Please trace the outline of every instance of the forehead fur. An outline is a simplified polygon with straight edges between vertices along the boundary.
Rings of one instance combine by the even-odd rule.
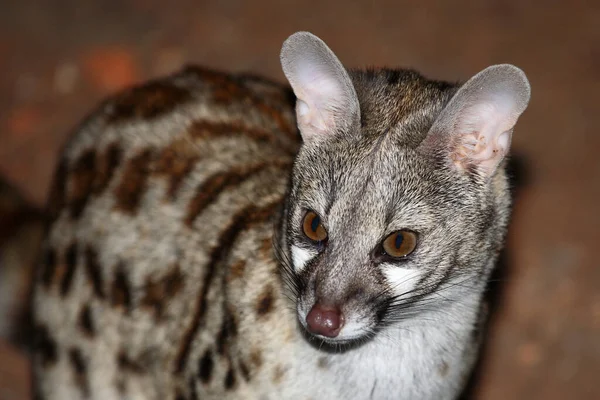
[[[388,131],[392,134],[396,145],[414,148],[422,141],[435,119],[456,91],[458,86],[447,82],[426,79],[417,72],[410,70],[388,69],[370,69],[366,70],[350,70],[349,74],[352,80],[359,101],[361,114],[361,137],[366,138],[375,138]]]
[[[480,190],[473,187],[473,182],[464,175],[443,167],[432,158],[424,156],[415,150],[425,137],[436,119],[455,93],[459,86],[445,82],[428,80],[414,71],[404,70],[381,69],[349,72],[356,90],[361,112],[361,125],[344,132],[339,132],[324,140],[309,143],[301,148],[294,170],[295,182],[292,197],[298,201],[295,206],[313,209],[332,220],[337,219],[347,225],[351,221],[357,221],[357,212],[360,207],[362,219],[381,227],[396,219],[413,220],[413,208],[418,206],[421,215],[429,209],[442,214],[449,209],[457,212],[457,205],[463,203],[473,204],[471,197]],[[416,229],[421,223],[416,219],[412,224]],[[328,215],[330,210],[336,215]]]

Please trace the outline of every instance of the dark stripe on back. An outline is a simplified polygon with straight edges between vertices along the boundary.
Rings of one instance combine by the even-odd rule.
[[[262,101],[255,99],[254,104],[259,111],[264,115],[275,122],[281,131],[285,133],[288,137],[296,140],[299,139],[297,131],[284,117],[281,111],[273,107]]]
[[[76,348],[69,349],[69,358],[73,372],[74,376],[74,380],[76,384],[84,395],[85,397],[89,396],[89,386],[87,376],[87,365],[80,350]]]
[[[68,246],[64,255],[64,264],[65,268],[60,285],[60,293],[62,297],[66,296],[70,290],[74,276],[75,271],[77,262],[77,243],[73,242]]]
[[[119,264],[117,267],[115,275],[112,286],[111,295],[111,304],[115,307],[119,308],[122,307],[127,314],[130,310],[131,306],[131,293],[130,284],[123,265]]]
[[[245,124],[239,121],[222,122],[194,121],[189,129],[189,133],[192,138],[202,139],[204,140],[214,138],[225,137],[244,136],[259,142],[272,142],[276,140],[275,136],[276,132],[274,132],[260,128],[246,126]]]
[[[249,382],[250,380],[250,371],[244,360],[240,358],[238,361],[240,371],[242,376],[246,382]]]
[[[230,337],[237,335],[237,323],[234,316],[229,308],[223,303],[223,317],[221,329],[217,336],[216,346],[217,352],[221,355],[225,355],[228,345]]]
[[[230,365],[224,381],[224,385],[227,390],[231,390],[235,388],[237,380],[232,365]]]
[[[169,272],[165,276],[155,280],[150,277],[147,277],[144,291],[144,295],[140,303],[141,306],[152,310],[156,319],[160,319],[163,315],[164,310],[169,301],[180,292],[184,284],[184,279],[179,267],[177,264],[168,268]]]
[[[95,328],[93,320],[92,313],[90,306],[87,303],[80,312],[79,317],[79,326],[82,331],[86,336],[91,337],[95,336]]]
[[[291,136],[296,137],[296,129],[284,117],[281,107],[275,106],[269,103],[272,103],[283,107],[287,106],[289,110],[293,109],[294,102],[294,98],[291,91],[287,91],[281,88],[276,92],[278,96],[271,94],[267,96],[263,93],[257,93],[246,85],[244,81],[260,80],[256,77],[239,76],[239,77],[221,74],[220,75],[212,74],[211,79],[214,88],[212,93],[214,101],[219,104],[229,104],[235,101],[241,102],[250,103],[252,109],[257,110],[265,117],[275,123],[281,131]]]
[[[188,381],[190,396],[190,400],[198,400],[198,396],[197,392],[195,379],[192,377],[190,377]]]
[[[93,186],[93,193],[98,194],[104,191],[110,182],[114,174],[115,169],[119,166],[123,154],[121,149],[116,142],[108,146],[104,152],[100,157],[98,161],[98,166]]]
[[[163,175],[168,179],[169,183],[167,191],[167,197],[172,201],[184,178],[188,175],[199,158],[194,143],[190,140],[177,139],[164,148],[159,155],[154,169],[156,174]]]
[[[195,67],[191,67],[183,71],[181,75],[195,76],[204,83],[208,83],[212,90],[211,94],[212,100],[219,108],[228,108],[233,104],[240,108],[249,110],[253,112],[259,112],[267,124],[270,122],[275,123],[280,131],[295,143],[300,143],[300,137],[293,120],[289,120],[284,117],[284,112],[293,110],[295,99],[291,90],[264,80],[263,85],[271,85],[270,93],[266,94],[264,90],[254,90],[248,85],[253,85],[251,81],[259,82],[260,78],[244,76],[235,76],[205,69]],[[241,121],[230,123],[207,123],[215,126],[217,132],[208,136],[220,135],[220,131],[226,129],[233,133],[239,133],[243,132],[256,140],[271,141],[281,132],[268,131],[248,127]],[[296,149],[284,149],[288,151],[296,152]],[[201,125],[207,122],[200,122]]]
[[[66,186],[68,174],[68,164],[66,159],[62,158],[59,163],[54,175],[53,180],[52,187],[49,195],[48,208],[50,219],[52,221],[57,218],[57,217],[64,206],[66,201]]]
[[[283,169],[289,167],[289,163],[277,162],[263,162],[252,166],[237,168],[223,172],[219,172],[206,179],[198,188],[195,195],[189,203],[187,212],[184,221],[186,225],[191,226],[196,218],[224,191],[229,188],[237,186],[254,175],[269,167],[277,166]]]
[[[213,357],[211,350],[208,348],[198,362],[198,376],[202,382],[206,384],[211,381],[214,364]]]
[[[102,274],[100,265],[98,259],[98,255],[95,249],[89,245],[85,249],[84,257],[85,256],[84,262],[86,274],[88,279],[92,286],[94,293],[98,298],[103,299],[105,298],[105,294]]]
[[[47,288],[49,288],[52,282],[52,279],[55,273],[57,260],[56,251],[52,248],[47,248],[44,253],[41,265],[42,270],[41,277],[42,284]]]
[[[274,214],[280,204],[279,200],[262,207],[258,207],[254,205],[247,206],[236,214],[229,225],[220,235],[216,246],[211,250],[209,261],[206,266],[206,273],[202,287],[196,301],[195,310],[191,323],[184,335],[175,359],[175,368],[174,372],[178,374],[185,368],[189,356],[191,344],[195,338],[199,328],[203,323],[207,308],[206,297],[218,270],[222,265],[240,234],[255,224],[268,221]]]
[[[112,123],[126,121],[133,119],[140,119],[145,120],[158,117],[170,113],[178,106],[192,99],[191,91],[165,81],[155,81],[142,86],[134,87],[120,93],[107,103],[104,108],[107,112],[107,122]]]
[[[54,364],[58,359],[58,353],[57,346],[55,341],[51,335],[49,330],[46,325],[38,325],[35,330],[34,335],[34,350],[36,354],[41,360],[41,366],[48,366]]]
[[[152,156],[151,151],[147,149],[141,152],[129,160],[126,166],[120,182],[115,189],[114,193],[116,202],[115,207],[121,211],[130,214],[134,214],[144,193],[150,171],[150,164]]]
[[[91,193],[91,189],[94,181],[96,166],[96,158],[94,150],[91,149],[84,152],[73,164],[70,171],[70,180],[68,201],[70,213],[72,218],[78,218],[84,209]]]

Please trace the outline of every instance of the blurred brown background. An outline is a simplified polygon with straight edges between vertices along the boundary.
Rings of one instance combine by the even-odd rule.
[[[12,182],[31,203],[40,206],[44,201],[58,151],[73,126],[103,97],[127,85],[170,72],[189,62],[232,71],[253,71],[283,81],[277,57],[282,41],[296,30],[309,30],[323,38],[347,66],[385,65],[414,67],[430,77],[464,80],[490,64],[507,62],[516,64],[528,74],[532,87],[532,102],[514,131],[513,152],[521,167],[517,171],[519,184],[505,260],[496,290],[500,293],[472,397],[478,399],[600,399],[600,264],[597,251],[600,246],[600,133],[599,95],[600,91],[600,1],[585,1],[419,1],[256,1],[72,0],[2,0],[0,10],[0,176]],[[0,399],[28,399],[28,368],[24,353],[7,341],[0,341]]]

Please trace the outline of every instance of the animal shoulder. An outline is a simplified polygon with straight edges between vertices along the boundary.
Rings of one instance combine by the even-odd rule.
[[[200,329],[209,329],[208,322],[226,318],[212,328],[224,331],[215,352],[223,354],[233,317],[216,316],[227,311],[217,287],[227,282],[253,279],[250,274],[268,274],[275,266],[270,253],[272,220],[280,208],[298,141],[287,88],[255,77],[237,76],[191,67],[173,76],[124,91],[103,103],[77,130],[62,154],[49,202],[50,225],[39,270],[36,294],[38,374],[50,377],[46,382],[63,382],[59,398],[76,398],[79,394],[96,398],[118,398],[126,395],[129,388],[167,370],[174,376],[183,375],[190,364],[196,366],[203,355],[205,376],[207,365],[217,364],[201,353],[192,358],[192,343]],[[264,315],[271,311],[276,285],[273,278],[260,282],[262,293],[251,293],[256,315]],[[166,398],[177,390],[176,379],[162,378],[159,392],[149,384],[147,398]],[[253,261],[245,253],[250,251],[264,267],[245,273],[245,266]],[[46,393],[43,378],[39,388]]]

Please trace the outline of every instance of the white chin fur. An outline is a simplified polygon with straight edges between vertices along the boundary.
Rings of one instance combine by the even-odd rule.
[[[303,270],[306,265],[314,256],[314,254],[307,250],[293,245],[291,250],[292,252],[292,260],[294,265],[295,271],[299,272]]]

